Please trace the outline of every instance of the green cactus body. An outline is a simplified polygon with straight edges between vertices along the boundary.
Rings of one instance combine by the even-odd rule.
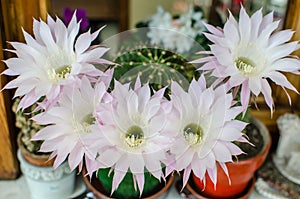
[[[117,198],[132,199],[136,198],[140,198],[140,193],[138,189],[136,184],[136,188],[135,188],[132,174],[128,172],[120,184],[118,188],[114,192],[111,197]],[[142,197],[146,197],[154,193],[155,193],[156,190],[160,188],[160,184],[164,182],[161,182],[149,173],[145,173],[144,176],[145,178],[145,182]],[[106,192],[106,194],[110,195],[112,187],[112,184],[114,172],[112,171],[110,174],[110,168],[106,168],[108,169],[102,169],[98,170],[97,175],[97,176],[99,180],[103,186]]]
[[[139,76],[141,83],[150,83],[151,87],[155,90],[159,89],[166,86],[170,85],[171,81],[175,81],[179,83],[183,88],[187,88],[191,80],[195,77],[199,76],[194,66],[181,56],[172,52],[157,48],[140,48],[119,55],[113,62],[119,64],[114,66],[114,78],[118,80],[122,83],[135,82],[135,79]]]

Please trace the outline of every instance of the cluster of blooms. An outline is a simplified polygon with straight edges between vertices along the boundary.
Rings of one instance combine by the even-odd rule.
[[[150,39],[152,44],[157,45],[162,44],[166,49],[170,49],[175,50],[179,53],[187,52],[191,47],[197,35],[201,35],[205,28],[203,24],[205,20],[203,17],[203,13],[199,11],[195,12],[193,7],[190,7],[187,13],[181,14],[178,19],[173,19],[170,13],[166,12],[159,6],[156,13],[150,17],[149,26],[149,31],[147,35]],[[187,36],[178,38],[178,32]]]
[[[84,162],[90,175],[101,168],[110,168],[114,171],[112,192],[116,189],[127,172],[131,172],[141,193],[144,185],[144,173],[149,172],[159,180],[172,172],[184,170],[183,180],[185,186],[191,171],[203,181],[207,172],[213,182],[217,183],[216,163],[218,163],[228,176],[228,172],[225,163],[233,161],[231,156],[243,153],[232,141],[247,142],[242,133],[246,123],[236,120],[236,116],[246,110],[251,92],[256,96],[262,92],[272,111],[273,105],[270,86],[265,78],[269,78],[279,85],[294,90],[294,88],[279,71],[296,73],[300,68],[299,60],[288,55],[299,47],[298,42],[286,43],[292,37],[292,31],[287,30],[271,34],[278,27],[278,22],[273,22],[272,14],[263,17],[260,9],[250,18],[242,7],[239,24],[231,15],[222,30],[206,25],[211,34],[204,33],[213,43],[210,51],[200,53],[213,55],[194,61],[198,63],[206,63],[199,69],[210,72],[219,79],[208,88],[203,74],[198,80],[192,80],[187,91],[183,90],[178,83],[172,81],[169,99],[164,96],[166,87],[154,92],[148,84],[141,85],[138,77],[133,88],[128,84],[122,84],[115,80],[113,91],[107,92],[112,76],[113,70],[103,72],[97,69],[93,64],[113,64],[101,58],[108,49],[100,46],[90,46],[91,41],[95,39],[100,30],[92,34],[88,31],[75,39],[79,29],[79,24],[74,15],[67,28],[59,18],[55,21],[48,16],[48,24],[42,21],[34,21],[34,38],[24,31],[26,43],[11,42],[17,57],[5,61],[8,67],[4,74],[18,77],[6,85],[6,89],[17,88],[15,95],[22,97],[18,109],[23,109],[35,103],[43,96],[45,100],[39,104],[44,111],[32,118],[39,124],[47,126],[34,136],[32,140],[44,140],[40,151],[52,153],[51,158],[56,157],[54,164],[55,169],[67,158],[71,169],[81,168]],[[234,105],[234,96],[229,90],[234,87],[241,88],[241,106]],[[220,85],[225,79],[229,80],[224,84]],[[166,167],[164,173],[162,167]]]

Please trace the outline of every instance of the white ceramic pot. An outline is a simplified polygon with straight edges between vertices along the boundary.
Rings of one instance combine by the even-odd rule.
[[[75,171],[71,172],[67,162],[65,162],[61,165],[55,170],[51,167],[39,167],[28,163],[22,156],[22,155],[19,149],[18,154],[18,158],[20,162],[22,172],[25,177],[33,199],[66,199],[71,196],[74,190],[75,184],[75,179],[76,175]]]

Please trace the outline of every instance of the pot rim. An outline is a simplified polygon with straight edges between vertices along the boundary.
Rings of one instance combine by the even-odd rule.
[[[52,167],[54,162],[55,158],[49,159],[50,157],[50,155],[44,154],[37,154],[39,155],[29,152],[24,145],[24,144],[21,140],[23,133],[20,132],[17,137],[18,150],[20,150],[21,155],[22,153],[22,158],[24,158],[28,164],[29,163],[37,167]]]
[[[248,164],[253,162],[253,160],[260,156],[261,156],[265,153],[269,151],[270,148],[272,143],[271,136],[268,129],[266,127],[260,120],[255,117],[251,116],[249,119],[249,122],[255,124],[258,128],[262,136],[264,141],[264,145],[259,153],[252,157],[247,158],[247,157],[244,159],[240,159],[242,160],[236,159],[238,160],[231,162],[226,163],[228,164],[233,164],[233,165],[238,163],[239,164]]]
[[[82,173],[83,179],[89,190],[93,192],[98,197],[105,199],[114,199],[104,194],[99,191],[92,185],[91,180],[87,173],[86,168],[83,168]],[[174,175],[170,174],[166,179],[165,187],[164,185],[159,191],[148,197],[144,198],[145,199],[155,199],[157,198],[168,190],[173,183],[174,179]]]
[[[239,197],[234,199],[244,199],[248,198],[254,189],[255,185],[256,179],[254,176],[249,183],[247,187],[248,187],[246,191],[243,192],[244,194],[240,196],[237,196]],[[186,187],[190,193],[194,196],[199,199],[210,199],[210,197],[205,197],[207,196],[202,195],[196,191],[190,183],[190,179],[187,183]]]

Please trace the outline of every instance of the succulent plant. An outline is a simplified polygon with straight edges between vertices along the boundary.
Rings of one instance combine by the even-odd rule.
[[[16,120],[15,124],[20,130],[19,134],[20,133],[22,134],[21,139],[21,141],[26,149],[31,153],[35,154],[39,154],[41,152],[38,152],[42,143],[42,141],[31,141],[32,136],[38,132],[43,126],[37,124],[30,118],[32,117],[38,113],[38,111],[36,111],[37,104],[35,104],[22,111],[21,110],[17,111],[18,103],[19,105],[20,99],[18,98],[17,97],[13,104],[12,109],[15,114]]]
[[[199,78],[199,73],[195,69],[194,65],[190,63],[182,56],[173,52],[166,50],[154,47],[155,48],[149,48],[141,46],[141,47],[124,53],[120,53],[114,61],[114,62],[118,64],[114,66],[114,78],[118,80],[122,83],[134,82],[138,75],[142,83],[146,83],[149,82],[152,88],[156,90],[169,85],[171,81],[175,81],[179,83],[183,88],[187,88],[190,81],[194,78]]]

